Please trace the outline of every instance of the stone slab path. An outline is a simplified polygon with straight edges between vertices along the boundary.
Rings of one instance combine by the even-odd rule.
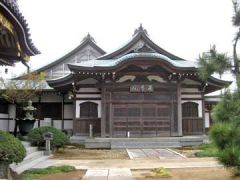
[[[83,176],[83,180],[132,180],[132,174],[130,169],[124,168],[112,168],[110,169],[88,169],[84,177]]]
[[[132,159],[181,159],[185,158],[184,156],[172,150],[168,149],[127,149],[128,154],[131,160]]]

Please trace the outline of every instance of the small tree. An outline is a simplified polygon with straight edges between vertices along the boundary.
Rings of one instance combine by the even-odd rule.
[[[24,76],[24,79],[18,80],[5,80],[2,78],[0,78],[0,97],[5,100],[12,104],[16,105],[18,109],[17,109],[20,113],[21,115],[21,109],[28,101],[32,99],[39,94],[40,94],[43,89],[46,85],[45,80],[44,82],[45,74],[43,73],[37,74],[33,73],[29,73]]]
[[[230,70],[231,68],[231,61],[229,57],[228,57],[226,53],[218,53],[214,44],[210,49],[210,51],[206,53],[202,53],[202,55],[200,55],[198,59],[197,58],[199,68],[198,71],[200,75],[200,77],[203,81],[207,81],[207,80],[211,75],[215,73],[219,74],[220,78],[221,78],[224,72]]]
[[[226,92],[221,101],[214,107],[212,116],[214,121],[214,126],[210,130],[210,136],[212,140],[218,149],[219,151],[218,156],[218,160],[227,167],[233,168],[235,175],[240,175],[240,107],[240,92],[238,89],[235,93]]]

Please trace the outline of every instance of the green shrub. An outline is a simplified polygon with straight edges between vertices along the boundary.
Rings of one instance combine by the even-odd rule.
[[[0,132],[0,162],[4,162],[5,163],[10,164],[14,162],[18,163],[22,161],[26,155],[26,151],[24,147],[20,141],[12,135],[7,132],[1,131]]]
[[[235,171],[235,175],[240,175],[240,89],[239,89],[232,93],[229,92],[225,93],[221,101],[214,107],[213,112],[213,116],[214,124],[210,130],[210,136],[213,143],[214,143],[218,150],[217,155],[219,161],[226,167],[231,167]]]
[[[68,143],[69,143],[69,138],[66,134],[55,128],[54,127],[44,126],[45,127],[41,127],[33,129],[29,132],[28,136],[30,139],[32,144],[41,147],[39,146],[44,146],[45,142],[45,140],[43,138],[43,134],[47,132],[49,132],[53,133],[53,140],[51,140],[51,147],[54,148],[58,148],[63,146]]]
[[[63,166],[50,166],[46,168],[42,169],[37,169],[39,168],[34,169],[31,169],[26,171],[21,175],[21,179],[24,180],[32,180],[39,179],[41,176],[49,174],[62,173],[75,171],[76,170],[75,167],[71,166],[65,165]]]

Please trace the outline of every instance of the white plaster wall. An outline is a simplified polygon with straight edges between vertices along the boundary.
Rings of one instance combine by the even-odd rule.
[[[9,120],[9,131],[13,132],[14,130],[15,124],[15,120]]]
[[[193,102],[198,104],[198,113],[200,118],[204,117],[203,116],[202,107],[202,100],[182,100],[181,102],[182,104],[186,102]]]
[[[210,113],[209,112],[205,112],[205,128],[209,128],[210,126]]]
[[[16,117],[16,106],[12,104],[10,104],[8,108],[9,116],[10,119],[15,119]]]
[[[183,94],[182,93],[181,98],[190,98],[188,99],[195,98],[201,98],[203,97],[199,94],[200,95],[196,94]]]
[[[61,126],[62,120],[54,120],[53,122],[53,126],[58,129],[61,129]]]
[[[80,116],[80,104],[86,102],[92,102],[98,104],[98,118],[101,118],[101,100],[77,100],[76,103],[76,118],[79,118]]]
[[[182,87],[181,92],[201,92],[196,88],[183,88]]]
[[[77,94],[76,97],[79,98],[90,98],[88,97],[95,98],[101,98],[101,94]]]
[[[64,119],[73,119],[74,116],[73,115],[74,112],[72,111],[74,111],[73,106],[72,104],[65,104],[64,107]]]
[[[64,123],[64,129],[73,129],[73,120],[65,120]]]
[[[78,92],[100,92],[98,88],[80,88]]]
[[[4,131],[8,131],[8,114],[1,114],[0,112],[0,130]]]

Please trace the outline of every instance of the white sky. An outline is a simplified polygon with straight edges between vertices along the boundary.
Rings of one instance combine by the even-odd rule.
[[[196,60],[199,54],[209,49],[210,45],[216,44],[218,50],[222,52],[227,52],[230,56],[232,52],[232,42],[235,30],[232,26],[231,20],[233,12],[231,0],[18,0],[19,6],[29,25],[31,36],[35,45],[43,54],[31,58],[30,64],[32,69],[36,69],[59,58],[73,49],[79,44],[84,36],[89,32],[94,38],[99,46],[107,52],[115,49],[123,44],[131,38],[135,29],[142,23],[144,28],[146,28],[151,39],[161,47],[174,54],[188,60]],[[13,72],[9,67],[10,75],[20,73],[27,70],[20,65],[17,65]]]

